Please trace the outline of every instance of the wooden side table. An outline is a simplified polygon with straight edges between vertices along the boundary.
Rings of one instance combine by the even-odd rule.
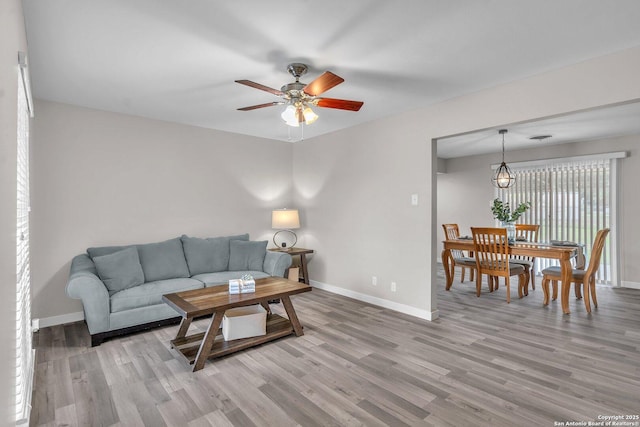
[[[313,254],[315,250],[296,247],[291,248],[274,248],[268,249],[275,252],[282,252],[290,254],[292,256],[300,255],[300,260],[302,271],[303,282],[309,286],[309,278],[308,274],[307,265],[306,254]]]

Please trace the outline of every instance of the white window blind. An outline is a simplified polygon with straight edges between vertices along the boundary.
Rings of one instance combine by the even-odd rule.
[[[16,423],[20,425],[28,422],[31,405],[31,395],[33,376],[34,353],[32,346],[31,307],[29,244],[29,216],[30,206],[29,183],[29,133],[30,105],[28,97],[28,82],[25,69],[26,65],[20,56],[21,71],[18,84],[17,120],[17,226],[16,267],[17,271],[16,302]]]
[[[599,229],[611,228],[612,219],[615,215],[615,205],[612,201],[615,188],[615,180],[611,173],[612,165],[615,160],[610,158],[594,158],[590,156],[581,160],[569,159],[565,161],[545,164],[511,165],[512,169],[516,176],[516,183],[501,196],[513,207],[525,201],[531,201],[531,207],[518,222],[523,223],[540,224],[539,241],[557,240],[578,242],[585,245],[585,255],[588,264],[592,244]],[[597,276],[598,283],[612,283],[612,246],[608,238],[605,246]],[[536,259],[536,273],[557,262],[549,259]]]

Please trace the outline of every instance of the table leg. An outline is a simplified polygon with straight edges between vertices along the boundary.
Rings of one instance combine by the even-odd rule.
[[[260,303],[263,308],[265,309],[268,314],[271,314],[270,305],[269,307],[269,302],[265,301],[261,301]]]
[[[209,326],[198,351],[197,356],[194,363],[193,372],[202,369],[210,353],[224,315],[224,311],[216,311],[213,315]]]
[[[303,280],[305,284],[309,285],[309,275],[308,277],[307,263],[306,256],[303,252],[301,255],[300,253],[300,258],[302,270]]]
[[[304,335],[302,326],[299,321],[296,314],[295,310],[292,304],[289,296],[283,296],[282,299],[283,304],[296,336],[300,336]]]
[[[571,284],[572,266],[571,268],[570,257],[565,258],[561,259],[561,278],[562,276],[561,285],[561,299],[562,309],[564,314],[570,314],[569,303],[569,296]]]
[[[185,337],[189,327],[192,321],[192,318],[182,318],[179,329],[177,333],[176,338],[177,339]]]
[[[450,290],[453,280],[452,273],[451,275],[449,260],[450,262],[450,250],[445,248],[442,252],[441,257],[443,264],[445,274],[446,278],[446,291]]]

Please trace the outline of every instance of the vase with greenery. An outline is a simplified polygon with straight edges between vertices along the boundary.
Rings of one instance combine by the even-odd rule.
[[[497,197],[493,202],[491,209],[494,216],[497,220],[501,221],[502,225],[507,229],[507,237],[510,243],[515,241],[515,221],[517,221],[523,213],[527,211],[531,206],[531,202],[524,202],[519,204],[516,209],[512,211],[508,202],[504,202]]]

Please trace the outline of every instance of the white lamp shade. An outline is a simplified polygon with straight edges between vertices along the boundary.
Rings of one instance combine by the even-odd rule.
[[[297,209],[281,209],[277,210],[272,210],[272,229],[281,229],[285,230],[296,229],[300,228],[299,214]]]
[[[297,112],[296,108],[292,105],[288,105],[282,113],[281,116],[288,126],[297,127],[299,126],[299,121],[297,116]]]
[[[305,119],[305,125],[309,125],[313,123],[318,119],[318,115],[309,107],[306,107],[303,111],[303,115]]]

